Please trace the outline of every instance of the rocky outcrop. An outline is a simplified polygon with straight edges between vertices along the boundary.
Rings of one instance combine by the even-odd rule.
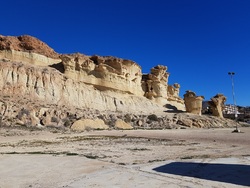
[[[157,66],[151,70],[151,74],[148,75],[148,80],[142,82],[141,66],[132,61],[109,56],[87,56],[82,54],[60,55],[47,45],[34,37],[29,36],[9,37],[0,36],[0,57],[3,81],[0,81],[0,86],[4,90],[4,94],[11,94],[11,95],[28,93],[33,95],[32,97],[50,101],[53,103],[64,103],[83,108],[88,107],[97,108],[103,110],[119,110],[124,111],[133,109],[139,112],[141,106],[145,107],[149,104],[153,106],[163,106],[169,103],[179,109],[184,109],[183,100],[178,96],[179,92],[179,85],[167,86],[168,74],[165,66]],[[143,96],[152,99],[151,95],[156,100],[148,101]],[[61,74],[55,70],[60,70]],[[81,100],[82,96],[86,100]]]
[[[119,129],[134,129],[138,128],[149,129],[158,129],[188,127],[206,127],[205,123],[210,122],[207,118],[187,118],[183,119],[181,115],[177,117],[174,113],[184,109],[184,101],[179,96],[180,84],[169,85],[168,80],[169,74],[166,66],[159,65],[151,69],[151,73],[142,76],[141,67],[133,61],[107,56],[89,56],[77,53],[77,54],[60,55],[44,43],[33,37],[28,36],[12,37],[8,37],[0,36],[0,126],[5,125],[10,126],[15,125],[45,127],[49,126],[56,127],[70,127],[75,130],[98,129],[114,128]],[[194,93],[189,91],[184,97],[187,112],[200,114],[201,108],[202,97],[197,97]],[[226,120],[221,120],[216,123],[210,125],[228,126]],[[173,113],[164,116],[169,109]]]
[[[208,101],[208,103],[213,115],[218,117],[223,118],[223,114],[224,104],[226,100],[226,97],[222,94],[218,94],[211,98],[211,101]]]
[[[25,52],[13,50],[2,50],[4,51],[0,51],[0,60],[8,62],[19,62],[41,66],[48,66],[59,63],[62,60],[58,59],[55,59],[47,57],[46,56],[31,52]]]
[[[189,90],[185,92],[187,93],[185,94],[184,95],[184,99],[186,110],[187,112],[195,114],[201,115],[202,106],[202,102],[204,99],[204,97],[202,96],[195,96],[197,95],[193,92]]]
[[[169,85],[168,83],[169,73],[165,71],[167,71],[167,67],[162,65],[158,65],[158,66],[153,67],[150,74],[144,74],[142,78],[142,88],[144,92],[144,96],[151,100],[163,105],[163,104],[169,104],[176,107],[176,109],[180,110],[184,110],[184,103],[183,99],[179,97],[180,84],[176,83],[173,85]]]
[[[94,86],[96,88],[102,91],[105,90],[119,90],[119,91],[139,96],[143,96],[143,92],[141,86],[141,67],[134,62],[133,61],[112,57],[91,56],[87,56],[80,54],[73,54],[71,55],[61,55],[62,62],[65,70],[64,74],[68,77]]]
[[[168,98],[167,98],[169,102],[175,106],[179,106],[179,109],[182,110],[184,109],[184,100],[182,98],[181,99],[179,95],[180,89],[180,84],[176,83],[172,85],[168,85]]]
[[[159,65],[157,66],[152,68],[150,74],[147,74],[143,75],[142,84],[143,91],[145,92],[145,97],[151,99],[160,97],[167,98],[167,90],[168,92],[167,85],[168,81],[169,73],[166,72],[167,68],[166,66]]]
[[[110,90],[114,90],[139,96],[144,96],[153,101],[163,106],[167,103],[177,106],[177,109],[182,110],[184,109],[184,105],[183,100],[179,97],[179,93],[180,85],[176,83],[172,86],[168,85],[168,79],[169,73],[166,72],[167,68],[164,66],[159,65],[151,69],[151,74],[145,75],[144,74],[142,78],[141,67],[132,61],[108,56],[109,57],[93,56],[88,56],[77,53],[79,54],[65,55],[61,55],[62,63],[64,67],[64,73],[67,77],[92,85],[97,89],[101,91]]]
[[[15,62],[19,62],[32,64],[42,66],[47,66],[55,64],[60,62],[59,55],[51,48],[46,44],[38,39],[37,38],[25,35],[17,37],[9,36],[5,37],[5,36],[0,35],[0,60]]]
[[[11,50],[24,52],[40,54],[53,59],[59,59],[59,54],[57,53],[45,43],[38,39],[34,37],[26,35],[21,36],[17,37],[11,36],[4,36],[0,35],[0,51],[11,51]]]
[[[110,90],[108,91],[101,91],[96,89],[91,85],[87,85],[82,82],[76,81],[67,77],[55,69],[48,67],[36,67],[20,63],[16,63],[0,62],[0,87],[1,95],[18,98],[27,97],[31,100],[36,100],[45,101],[50,103],[59,105],[63,104],[80,108],[94,108],[103,111],[107,110],[114,111],[141,113],[143,111],[153,111],[161,109],[160,105],[155,104],[151,101],[143,97],[121,93]]]

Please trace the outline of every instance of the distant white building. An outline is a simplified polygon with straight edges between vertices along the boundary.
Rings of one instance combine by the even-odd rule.
[[[235,110],[237,113],[238,114],[240,114],[238,110],[238,107],[230,104],[226,105],[225,106],[223,112],[223,114],[235,114]]]

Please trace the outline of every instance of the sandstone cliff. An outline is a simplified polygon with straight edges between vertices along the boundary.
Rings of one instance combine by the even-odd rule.
[[[68,77],[94,86],[98,89],[102,91],[107,90],[119,90],[117,91],[133,94],[139,96],[143,96],[143,92],[141,86],[141,67],[133,61],[112,57],[91,56],[87,56],[80,54],[73,54],[71,55],[61,55],[62,62],[64,67],[64,74]]]
[[[164,66],[157,66],[151,70],[151,74],[148,73],[147,80],[142,80],[141,67],[133,61],[109,56],[104,57],[100,56],[87,56],[79,53],[67,55],[57,53],[45,43],[33,37],[24,35],[18,37],[0,36],[0,58],[3,62],[2,67],[3,77],[7,76],[7,80],[9,89],[3,88],[5,93],[13,90],[12,94],[28,92],[39,99],[58,102],[59,101],[64,101],[68,102],[72,105],[82,107],[86,107],[110,110],[123,110],[121,111],[131,110],[140,111],[142,104],[158,105],[163,106],[169,103],[179,109],[184,110],[183,100],[179,96],[179,85],[175,87],[168,85],[168,79],[169,73],[166,72],[167,68]],[[121,99],[123,105],[129,103],[128,107],[122,105],[121,109],[115,105],[111,104],[109,98],[103,101],[97,100],[104,97],[95,97],[97,103],[85,96],[95,96],[97,92],[101,96],[107,94],[113,98]],[[68,96],[65,96],[64,90],[60,91],[60,87],[70,82],[77,85],[80,91],[82,87],[87,87],[92,89],[82,89],[86,92],[79,92],[84,94],[79,94],[73,90],[67,90]],[[31,82],[35,83],[35,88],[36,94],[32,94],[32,90],[28,87],[33,87]],[[56,83],[50,84],[46,84],[48,79],[52,80],[57,79]],[[139,100],[144,102],[137,102],[138,97],[144,96],[153,101],[153,102],[141,97]],[[22,86],[15,86],[24,84],[27,79],[29,80],[26,88]],[[12,83],[7,75],[12,75]],[[84,101],[80,100],[81,95],[85,97]],[[2,82],[2,86],[7,87],[5,82]],[[56,73],[58,69],[62,74]],[[20,71],[22,74],[19,81]],[[18,79],[18,84],[14,83]],[[21,88],[19,93],[17,88]],[[51,74],[53,79],[49,78]],[[13,72],[10,74],[5,72]],[[26,74],[28,78],[24,78]],[[66,78],[67,82],[64,81]]]
[[[14,124],[29,125],[40,125],[44,126],[51,125],[68,126],[73,124],[77,119],[88,118],[102,119],[109,126],[117,127],[116,122],[118,115],[126,122],[136,127],[150,128],[151,127],[175,127],[179,121],[179,126],[185,125],[186,123],[177,119],[171,119],[171,117],[147,119],[147,115],[153,114],[164,115],[166,111],[177,112],[181,110],[185,110],[183,100],[179,96],[180,85],[176,83],[172,86],[168,84],[168,80],[169,74],[166,66],[157,66],[151,69],[151,73],[146,75],[142,75],[140,66],[132,61],[108,56],[104,57],[95,55],[91,56],[80,54],[58,54],[46,44],[35,38],[30,36],[10,37],[0,36],[0,126],[3,123],[10,125]],[[203,123],[197,125],[193,119],[188,124],[188,126],[203,127]],[[126,114],[134,114],[130,119]],[[114,118],[111,114],[116,114]],[[220,121],[219,126],[223,126]],[[94,127],[101,127],[97,125]]]
[[[55,69],[48,67],[36,67],[20,63],[0,62],[0,87],[1,95],[13,97],[17,98],[27,96],[32,100],[38,100],[53,104],[74,106],[80,108],[91,108],[103,111],[107,110],[114,111],[122,111],[139,112],[144,111],[145,107],[148,111],[153,111],[154,107],[161,107],[142,97],[127,94],[111,91],[102,91],[98,90],[92,85],[87,85],[82,82],[73,80],[73,79],[67,77]]]

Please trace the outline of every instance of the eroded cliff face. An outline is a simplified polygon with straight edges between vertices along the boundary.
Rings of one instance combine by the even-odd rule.
[[[13,97],[17,98],[28,97],[32,100],[38,100],[53,104],[73,106],[80,108],[92,108],[104,111],[104,110],[127,112],[125,111],[138,112],[146,108],[149,110],[160,106],[142,97],[111,91],[101,91],[96,89],[91,85],[87,85],[82,82],[76,81],[67,77],[55,69],[48,67],[36,67],[20,63],[0,62],[0,87],[1,95]]]
[[[39,100],[59,105],[63,104],[80,108],[88,108],[97,109],[103,111],[107,110],[114,111],[141,113],[139,112],[149,113],[157,111],[164,112],[163,106],[168,103],[176,107],[176,109],[184,109],[183,101],[179,96],[179,84],[174,87],[167,85],[169,73],[166,72],[166,66],[157,66],[152,69],[147,80],[142,80],[141,66],[132,61],[109,56],[87,56],[79,53],[66,55],[56,53],[55,51],[46,44],[34,37],[29,36],[11,37],[5,37],[0,35],[0,86],[1,96],[8,96],[12,98],[22,97],[26,97],[33,101]]]
[[[59,63],[62,60],[58,59],[55,59],[47,57],[43,55],[38,54],[31,52],[25,52],[13,50],[2,50],[4,51],[0,51],[0,59],[6,60],[10,60],[14,62],[21,62],[35,65],[42,66],[48,66]]]
[[[144,74],[142,77],[142,88],[144,92],[144,96],[151,100],[156,102],[159,104],[167,106],[171,106],[176,109],[181,110],[185,110],[184,106],[184,102],[182,98],[179,97],[180,84],[176,83],[173,85],[169,85],[168,83],[168,79],[170,74],[167,71],[167,67],[162,65],[158,65],[158,66],[153,67],[150,74]]]
[[[25,35],[17,37],[9,36],[4,36],[0,35],[0,59],[4,59],[16,62],[20,62],[32,64],[42,66],[47,66],[55,64],[60,62],[59,55],[51,48],[46,44],[38,39],[37,38]]]
[[[68,77],[94,86],[101,91],[106,90],[118,90],[118,91],[136,95],[139,96],[143,96],[143,92],[141,86],[141,67],[134,62],[133,61],[112,57],[91,56],[87,56],[80,54],[73,54],[71,55],[61,55],[62,62],[65,70],[64,74]]]
[[[127,127],[148,129],[153,128],[178,128],[182,126],[193,127],[212,127],[231,126],[231,123],[223,119],[199,118],[187,115],[184,119],[182,114],[174,113],[165,113],[169,111],[176,112],[180,110],[185,110],[183,100],[179,96],[180,84],[169,85],[168,80],[169,74],[166,66],[159,65],[151,69],[151,73],[142,76],[141,67],[135,62],[114,57],[88,56],[81,54],[62,55],[57,53],[46,44],[33,37],[28,36],[12,37],[5,37],[0,35],[0,125],[6,125],[10,126],[17,125],[28,125],[40,127],[49,126],[69,127],[76,122],[89,122],[90,119],[94,119],[95,127],[100,127],[100,125],[95,123],[101,122],[107,128]],[[122,120],[122,126],[118,126],[116,123]]]

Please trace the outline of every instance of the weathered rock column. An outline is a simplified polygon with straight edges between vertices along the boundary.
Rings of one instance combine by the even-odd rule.
[[[224,118],[223,115],[222,111],[223,111],[225,100],[226,102],[226,97],[222,94],[219,94],[215,95],[212,99],[211,97],[211,101],[208,101],[208,103],[212,111],[212,115],[215,116],[222,118]]]
[[[193,92],[189,90],[185,92],[187,93],[185,94],[184,95],[184,102],[186,109],[187,112],[195,114],[201,115],[202,106],[202,102],[204,99],[204,97],[202,96],[195,96],[197,95]]]
[[[143,89],[145,93],[144,96],[145,96],[150,99],[155,98],[162,97],[167,99],[168,92],[167,94],[168,81],[169,73],[166,72],[167,68],[166,66],[159,65],[154,67],[153,67],[150,74],[144,75],[142,80],[144,84],[143,85]]]

